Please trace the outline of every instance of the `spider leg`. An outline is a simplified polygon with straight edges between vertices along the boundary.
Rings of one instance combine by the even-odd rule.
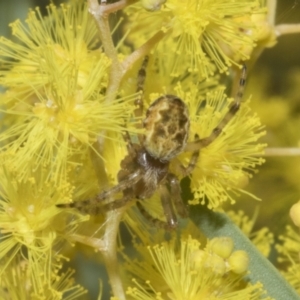
[[[148,63],[149,57],[145,56],[140,69],[137,76],[137,87],[136,91],[138,95],[134,103],[136,105],[136,109],[134,110],[135,118],[139,118],[143,116],[143,110],[144,106],[143,101],[143,92],[146,75],[146,68]],[[144,139],[143,135],[139,134],[138,133],[138,138],[141,143],[142,143]],[[143,128],[143,124],[141,123],[136,127],[139,128]]]
[[[170,186],[171,196],[177,211],[179,215],[183,218],[187,218],[188,216],[188,211],[186,207],[183,202],[181,195],[181,190],[180,183],[176,176],[173,174],[169,173],[167,179]]]
[[[135,117],[141,117],[143,114],[143,92],[144,84],[146,76],[146,68],[149,60],[149,56],[145,56],[140,69],[138,72],[137,81],[137,87],[136,91],[138,94],[137,98],[134,103],[137,107],[134,112],[135,113]]]
[[[176,228],[178,223],[170,197],[169,191],[165,185],[161,185],[159,188],[159,190],[161,198],[161,202],[168,227],[170,229],[174,229]]]
[[[178,158],[173,159],[173,162],[172,162],[176,171],[182,174],[184,175],[182,176],[188,176],[194,169],[198,160],[199,156],[199,149],[196,149],[192,154],[189,163],[186,167],[182,165]],[[198,134],[195,134],[195,139],[194,143],[196,143],[200,140]]]
[[[137,87],[136,92],[139,94],[134,102],[136,109],[134,110],[134,114],[136,118],[139,118],[143,116],[143,88],[145,80],[146,74],[146,68],[148,63],[149,57],[145,56],[141,67],[138,73],[137,80]],[[125,130],[123,134],[123,138],[126,143],[128,152],[133,155],[137,152],[136,151],[131,140],[131,138],[127,130]],[[143,136],[139,134],[138,138],[141,143],[143,140]],[[144,125],[141,124],[137,125],[137,128],[142,128],[143,126]]]
[[[105,212],[113,210],[120,208],[124,206],[131,201],[132,201],[133,203],[134,199],[133,195],[129,194],[125,194],[122,198],[112,201],[114,202],[107,203],[101,206],[96,206],[90,210],[89,211],[88,213],[86,210],[86,213],[95,214],[105,213]]]
[[[130,195],[124,195],[124,197],[118,200],[113,201],[109,203],[103,204],[103,200],[108,199],[113,195],[124,190],[129,188],[138,182],[142,177],[141,171],[137,171],[128,177],[128,179],[123,180],[118,184],[110,189],[99,194],[94,198],[88,199],[86,200],[69,203],[55,204],[59,208],[75,208],[82,212],[92,214],[96,214],[103,211],[103,212],[121,207],[123,202],[125,205],[128,200],[127,197],[134,198],[134,196]],[[127,200],[123,200],[126,198]]]
[[[123,138],[126,144],[127,149],[128,153],[129,154],[131,155],[129,156],[135,156],[136,154],[136,150],[133,143],[132,142],[129,134],[127,130],[125,130],[123,134]]]
[[[172,203],[170,199],[170,195],[166,186],[162,185],[159,187],[159,191],[161,196],[161,201],[165,217],[166,217],[166,222],[165,222],[150,215],[139,201],[137,201],[137,206],[139,210],[144,217],[146,219],[155,226],[159,228],[162,228],[166,230],[171,230],[176,228],[177,226],[177,220]]]
[[[243,95],[244,90],[246,81],[246,66],[244,65],[242,69],[237,92],[234,100],[229,107],[228,111],[218,125],[218,126],[214,128],[209,136],[205,138],[201,139],[197,141],[191,142],[186,145],[185,151],[195,151],[208,146],[209,145],[221,134],[224,128],[235,115],[238,111],[240,107],[241,102]]]
[[[163,221],[153,217],[152,215],[148,213],[148,212],[144,207],[138,200],[136,204],[136,205],[140,212],[143,217],[151,224],[155,227],[167,230],[170,230],[170,228],[169,224]]]

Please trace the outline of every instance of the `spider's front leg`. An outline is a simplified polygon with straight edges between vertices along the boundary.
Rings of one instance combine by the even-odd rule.
[[[243,65],[243,66],[240,77],[239,84],[234,101],[232,103],[229,107],[228,111],[220,122],[217,127],[214,128],[209,136],[200,140],[188,143],[185,148],[185,151],[196,151],[208,146],[209,145],[221,134],[224,128],[235,115],[239,110],[240,106],[243,96],[246,80],[246,70],[247,70],[245,65]]]
[[[146,75],[146,69],[148,64],[149,58],[148,56],[145,56],[140,69],[138,72],[137,79],[137,87],[136,91],[138,94],[137,98],[134,103],[137,107],[135,111],[135,117],[139,117],[143,116],[143,100],[144,86]]]
[[[174,158],[172,164],[173,162],[173,166],[177,173],[180,173],[185,177],[192,173],[197,163],[199,157],[200,149],[196,149],[192,154],[192,155],[188,164],[186,167],[182,165],[178,158]],[[198,143],[198,141],[200,141],[198,134],[195,134],[195,138],[193,143]]]
[[[144,84],[146,76],[146,69],[148,62],[149,58],[150,57],[146,56],[143,61],[142,65],[137,75],[137,87],[136,91],[137,93],[137,97],[134,103],[136,107],[134,111],[135,118],[141,118],[143,115],[143,94]],[[131,140],[130,134],[129,134],[127,130],[123,133],[123,138],[126,143],[129,154],[133,155],[136,154],[136,151]],[[139,134],[138,135],[138,139],[142,144],[144,137],[143,139],[143,135]],[[143,124],[141,122],[140,124],[135,127],[139,128],[143,128]]]
[[[131,188],[134,185],[143,177],[140,171],[138,171],[128,176],[127,179],[121,181],[115,186],[107,190],[102,192],[95,197],[90,199],[69,203],[55,204],[59,208],[75,208],[81,212],[95,215],[119,208],[126,205],[130,201],[134,200],[134,195],[127,193],[123,192],[123,197],[119,199],[113,200],[105,204],[104,201],[111,198],[116,194]]]
[[[143,99],[144,90],[144,86],[146,75],[146,70],[148,63],[149,57],[145,55],[144,61],[143,59],[142,65],[138,73],[137,78],[137,87],[136,91],[138,95],[134,103],[136,107],[135,112],[134,110],[135,118],[141,118],[143,115],[144,106]],[[142,143],[144,139],[143,135],[139,134],[138,134],[138,138],[141,144]],[[141,128],[143,128],[143,124],[141,123],[136,127]]]

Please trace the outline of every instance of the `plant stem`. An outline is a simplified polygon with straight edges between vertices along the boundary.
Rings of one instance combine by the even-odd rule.
[[[106,101],[110,102],[114,101],[122,79],[124,75],[137,60],[146,54],[164,37],[166,33],[162,31],[158,32],[144,44],[127,57],[122,63],[119,62],[117,50],[113,42],[108,18],[110,13],[118,10],[135,1],[126,0],[122,0],[113,4],[103,5],[99,5],[97,0],[88,0],[89,11],[94,18],[99,29],[99,33],[105,53],[111,60],[111,65],[108,86],[106,92]],[[101,251],[109,278],[111,286],[114,296],[121,300],[125,300],[125,295],[122,283],[118,269],[117,248],[117,236],[121,220],[123,215],[126,210],[128,205],[113,211],[107,212],[105,227],[105,231],[102,239],[98,239],[74,235],[73,238],[75,240],[91,246]]]
[[[128,207],[128,205],[121,208],[107,213],[107,218],[105,232],[103,237],[103,241],[106,246],[106,251],[102,251],[103,256],[105,265],[109,278],[114,297],[116,297],[120,300],[126,300],[126,299],[122,283],[118,266],[117,249],[117,236],[119,229],[119,225],[124,213]]]
[[[74,234],[69,237],[74,241],[79,242],[83,244],[91,247],[101,252],[105,266],[107,271],[111,286],[113,294],[116,297],[120,300],[126,300],[118,266],[117,247],[117,236],[119,229],[119,225],[126,210],[131,203],[116,210],[111,211],[107,212],[105,226],[105,231],[103,236],[101,239],[92,237]]]
[[[112,102],[116,95],[117,90],[118,90],[123,73],[122,71],[122,67],[118,59],[117,51],[114,45],[108,19],[109,15],[108,12],[103,13],[103,9],[109,5],[99,5],[97,0],[88,0],[89,10],[90,13],[94,18],[99,29],[99,32],[105,54],[111,59],[111,66],[108,85],[106,93],[106,102]]]
[[[275,32],[277,36],[280,36],[288,34],[293,34],[300,33],[300,24],[281,24],[276,26],[275,27]]]
[[[124,73],[128,71],[133,64],[142,57],[144,57],[162,38],[166,36],[167,33],[162,31],[158,31],[157,33],[146,42],[139,48],[137,49],[132,53],[122,62],[123,70]]]
[[[78,242],[91,247],[100,251],[102,251],[101,252],[106,250],[106,246],[102,239],[96,238],[91,237],[77,234],[73,234],[69,236],[73,241]]]
[[[264,154],[261,155],[265,156],[300,156],[300,148],[294,147],[290,148],[266,148]]]
[[[91,0],[88,1],[93,4],[91,5],[89,4],[93,11],[97,13],[97,15],[101,16],[106,17],[110,14],[118,11],[138,1],[139,0],[120,0],[114,3],[109,4],[105,4],[99,5],[97,1]]]
[[[273,28],[275,25],[276,9],[277,7],[277,0],[268,0],[267,3],[267,12],[268,12],[267,16],[267,20],[270,26],[271,25]]]

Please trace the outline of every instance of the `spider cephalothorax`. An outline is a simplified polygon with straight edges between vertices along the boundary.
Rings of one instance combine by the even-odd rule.
[[[169,171],[169,165],[171,161],[183,176],[189,175],[194,169],[199,156],[200,149],[208,146],[219,136],[223,129],[239,109],[245,83],[246,70],[244,66],[241,77],[239,87],[235,100],[230,106],[224,117],[208,137],[201,139],[196,134],[194,142],[188,142],[190,123],[188,110],[183,100],[173,95],[165,95],[160,97],[151,104],[147,111],[143,124],[145,135],[138,134],[139,143],[132,143],[129,133],[125,130],[124,138],[127,145],[128,153],[121,162],[120,169],[118,173],[118,184],[106,191],[99,193],[95,198],[64,204],[58,204],[57,207],[76,208],[81,211],[92,214],[103,213],[107,211],[119,208],[131,201],[137,201],[137,207],[146,219],[158,226],[171,230],[177,226],[176,210],[181,217],[186,217],[188,213],[181,197],[180,183],[176,176]],[[142,201],[151,197],[156,192],[160,193],[161,202],[166,221],[153,218],[142,205]],[[140,118],[143,114],[143,103],[142,94],[148,60],[146,56],[138,75],[138,85],[137,90],[140,96],[135,101],[136,108],[135,116]],[[184,151],[191,151],[192,153],[189,164],[185,167],[175,158]],[[118,192],[122,192],[122,197],[108,203]]]

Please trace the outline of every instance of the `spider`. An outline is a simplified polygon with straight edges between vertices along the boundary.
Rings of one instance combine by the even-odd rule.
[[[246,66],[242,70],[237,93],[227,112],[216,128],[214,128],[209,136],[201,139],[196,134],[193,142],[188,142],[190,122],[187,106],[178,96],[166,94],[160,97],[152,103],[146,112],[145,120],[138,127],[144,127],[146,134],[138,134],[138,143],[133,143],[127,130],[124,134],[124,139],[127,145],[128,153],[121,162],[120,169],[117,176],[118,184],[109,189],[98,194],[95,198],[64,204],[56,204],[61,208],[75,208],[85,213],[96,214],[124,207],[128,202],[136,200],[137,207],[143,216],[155,226],[169,230],[177,228],[177,219],[174,207],[179,216],[185,219],[188,215],[188,211],[182,200],[180,183],[177,177],[168,170],[171,160],[183,176],[188,176],[195,168],[201,148],[207,147],[220,135],[223,129],[239,110],[246,79]],[[138,73],[137,80],[137,91],[139,95],[135,101],[136,108],[134,112],[136,118],[143,116],[143,89],[148,61],[148,56],[146,56]],[[142,205],[143,200],[151,197],[156,191],[159,193],[164,214],[165,221],[152,217]],[[186,168],[175,158],[183,151],[193,152]],[[122,197],[108,203],[104,201],[122,191]]]

